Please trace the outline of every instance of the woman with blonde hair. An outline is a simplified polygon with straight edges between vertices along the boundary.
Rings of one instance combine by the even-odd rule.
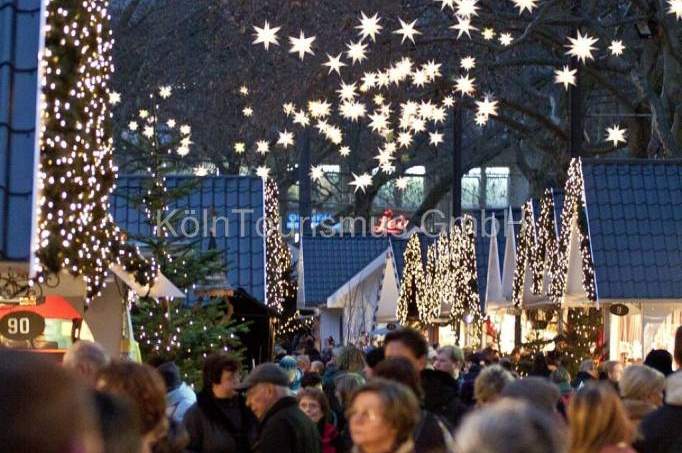
[[[630,446],[634,439],[635,431],[617,394],[609,384],[603,383],[587,383],[576,394],[572,399],[568,411],[568,418],[570,433],[570,453],[635,453]]]
[[[650,367],[642,365],[630,365],[624,371],[619,386],[623,404],[630,419],[636,426],[647,415],[652,412],[663,404],[663,393],[665,385],[665,378],[662,373]]]

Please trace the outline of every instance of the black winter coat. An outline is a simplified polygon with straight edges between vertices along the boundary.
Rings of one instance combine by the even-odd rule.
[[[424,398],[423,405],[426,410],[439,417],[447,424],[449,429],[453,430],[457,428],[463,415],[466,411],[466,407],[462,403],[459,396],[459,390],[457,381],[449,374],[438,370],[425,369],[420,372],[421,385],[424,392]]]
[[[228,410],[208,392],[200,392],[197,397],[197,402],[188,409],[183,419],[183,423],[190,437],[190,443],[185,451],[193,453],[251,453],[250,441],[255,440],[255,430],[256,418],[246,406],[244,399],[241,395],[235,396],[233,407]]]
[[[259,426],[258,433],[258,439],[254,447],[254,453],[321,453],[321,439],[317,427],[299,408],[296,399],[292,397],[283,397],[265,415]]]
[[[636,450],[641,453],[678,453],[682,452],[682,406],[675,406],[666,404],[645,417],[640,423],[639,428],[643,439],[636,442],[635,445]]]

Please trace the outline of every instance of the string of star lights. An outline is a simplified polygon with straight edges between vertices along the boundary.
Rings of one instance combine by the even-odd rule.
[[[313,328],[315,320],[313,316],[302,316],[298,309],[294,314],[281,320],[277,325],[276,335],[280,337],[295,334],[302,331],[309,331]]]
[[[109,81],[113,68],[111,55],[113,42],[109,25],[110,19],[105,1],[85,0],[75,8],[72,1],[51,0],[46,2],[45,50],[40,64],[42,97],[38,188],[36,254],[34,264],[37,282],[43,283],[49,274],[56,274],[63,270],[83,278],[86,289],[85,301],[88,305],[102,290],[110,264],[117,263],[133,274],[141,285],[152,284],[158,272],[154,265],[146,262],[135,248],[126,244],[124,233],[117,228],[109,211],[109,196],[114,185],[116,169],[112,159],[111,114],[108,105],[121,97],[109,90]]]
[[[418,307],[422,298],[424,293],[425,279],[422,256],[420,236],[415,233],[409,238],[403,257],[404,265],[396,311],[396,315],[398,320],[401,325],[408,325],[409,320],[418,318]]]
[[[519,243],[517,247],[517,257],[513,280],[512,291],[512,300],[516,308],[520,308],[522,303],[528,271],[533,268],[533,248],[537,241],[536,236],[535,222],[533,212],[533,202],[529,199],[522,207],[522,215],[519,236]],[[533,279],[535,275],[533,271]]]
[[[556,227],[553,196],[551,190],[547,189],[542,198],[540,204],[540,213],[536,223],[536,243],[533,248],[532,258],[534,275],[532,285],[532,292],[536,295],[541,295],[544,290],[544,283],[546,274],[551,277],[551,263],[556,257],[555,251],[557,246]]]
[[[572,233],[575,227],[577,233],[582,260],[582,283],[588,299],[592,302],[596,302],[596,295],[594,270],[585,213],[585,200],[581,159],[572,159],[568,171],[568,178],[565,185],[563,210],[561,216],[561,227],[556,254],[556,260],[553,265],[551,288],[551,296],[555,304],[560,304],[567,289],[567,278],[570,244]]]

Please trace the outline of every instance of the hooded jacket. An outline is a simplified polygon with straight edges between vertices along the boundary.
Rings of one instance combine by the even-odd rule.
[[[181,382],[179,386],[167,393],[166,398],[166,415],[171,419],[178,423],[182,423],[184,416],[187,411],[197,400],[196,395],[192,389],[185,383]]]
[[[453,430],[458,426],[460,421],[466,410],[459,397],[459,390],[457,381],[449,374],[442,371],[429,369],[425,369],[420,372],[421,385],[424,392],[423,408],[431,413],[439,417],[446,422],[449,428]]]

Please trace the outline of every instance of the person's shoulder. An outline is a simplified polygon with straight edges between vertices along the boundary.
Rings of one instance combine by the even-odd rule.
[[[599,453],[636,453],[636,451],[629,446],[625,444],[621,444],[617,445],[610,445],[602,448]]]

